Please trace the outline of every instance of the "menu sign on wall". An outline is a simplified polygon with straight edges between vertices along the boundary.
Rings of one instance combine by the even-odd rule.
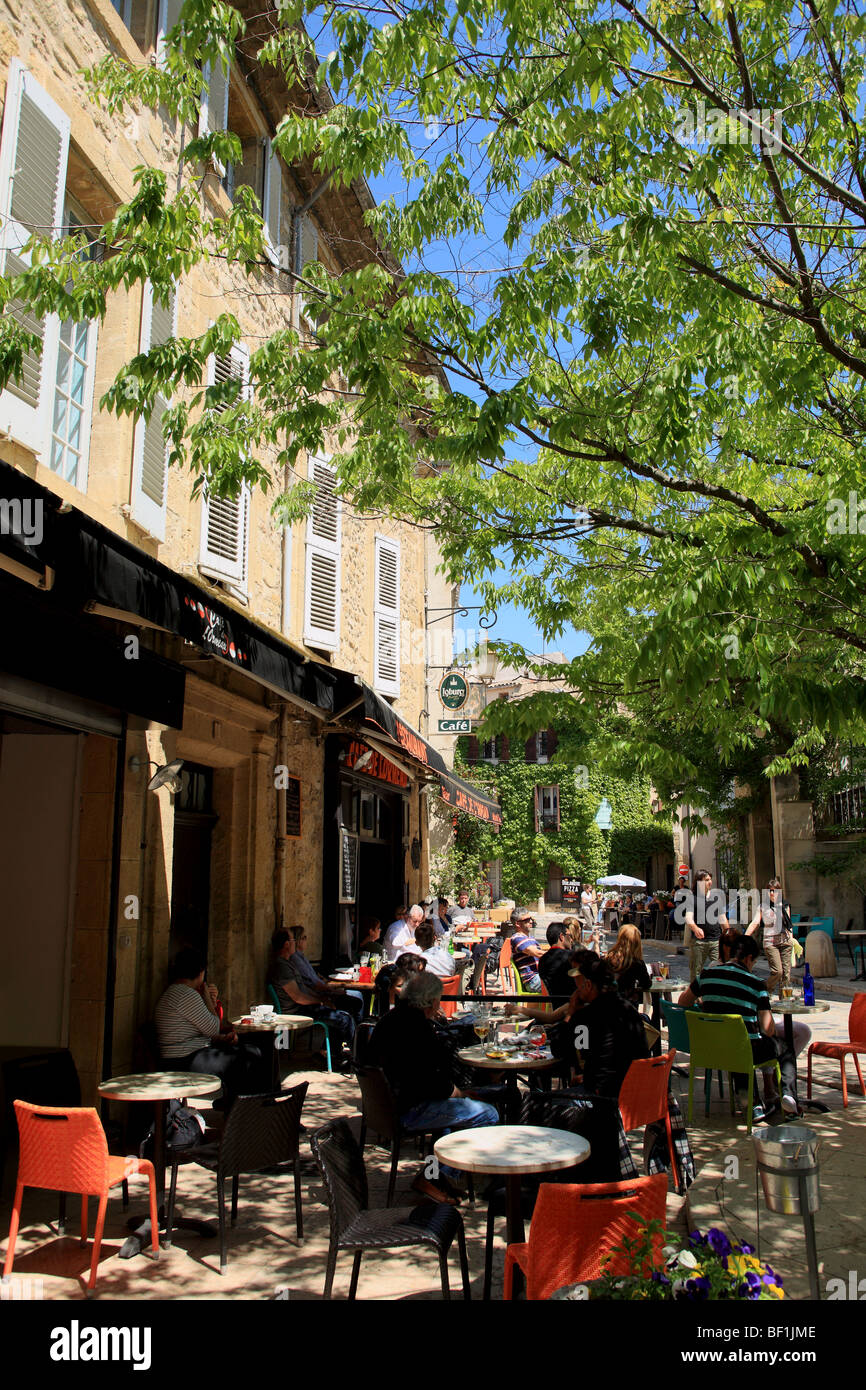
[[[301,786],[300,778],[288,777],[286,789],[286,838],[300,838],[302,833]]]
[[[357,897],[359,845],[359,836],[341,826],[340,831],[339,904],[355,904]]]
[[[580,895],[580,879],[575,879],[563,878],[561,882],[561,901],[563,902],[579,900]]]

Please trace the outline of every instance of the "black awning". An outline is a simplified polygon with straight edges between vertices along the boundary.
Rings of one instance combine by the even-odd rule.
[[[480,789],[458,777],[448,768],[441,754],[395,712],[390,705],[364,684],[363,689],[365,723],[377,726],[402,753],[432,772],[439,782],[442,799],[449,805],[498,828],[502,822],[501,810],[497,801],[484,794]]]
[[[24,566],[35,574],[41,574],[47,566],[53,566],[54,542],[54,529],[60,498],[11,465],[0,461],[0,554]]]
[[[217,599],[204,588],[183,577],[80,512],[59,518],[64,524],[68,571],[78,586],[80,600],[132,616],[193,642],[204,653],[218,658],[257,679],[279,693],[293,695],[324,711],[332,711],[334,679],[325,668],[306,658],[274,634]]]
[[[140,646],[134,659],[130,659],[124,638],[104,631],[98,623],[71,610],[51,591],[44,594],[6,576],[0,576],[0,605],[3,639],[0,651],[0,669],[27,680],[174,728],[182,727],[186,672],[181,668]]]

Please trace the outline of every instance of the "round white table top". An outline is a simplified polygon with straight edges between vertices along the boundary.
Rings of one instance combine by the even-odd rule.
[[[315,1020],[304,1015],[285,1015],[281,1014],[269,1019],[255,1021],[248,1024],[243,1023],[242,1019],[233,1020],[232,1025],[238,1033],[246,1033],[264,1031],[274,1031],[283,1028],[299,1031],[312,1026]]]
[[[459,1050],[457,1055],[460,1060],[470,1065],[496,1070],[512,1070],[516,1071],[539,1070],[552,1067],[557,1059],[550,1055],[541,1057],[509,1051],[503,1057],[491,1058],[486,1055],[488,1044],[478,1044]]]
[[[222,1086],[221,1079],[217,1075],[184,1071],[168,1071],[152,1073],[135,1074],[113,1078],[100,1084],[97,1089],[102,1097],[126,1101],[155,1101],[207,1096],[221,1091]]]
[[[664,979],[653,977],[649,987],[649,992],[662,993],[677,990],[682,991],[688,987],[688,983],[671,979]]]
[[[550,1171],[567,1168],[585,1161],[590,1155],[590,1143],[581,1136],[546,1127],[517,1125],[495,1125],[457,1131],[437,1140],[434,1145],[434,1153],[441,1161],[464,1171],[495,1174],[513,1174]]]
[[[835,933],[837,938],[848,937],[862,937],[866,936],[866,931],[862,930],[851,930],[849,931],[843,931]]]
[[[811,1005],[807,1005],[800,999],[778,999],[771,1002],[771,1012],[786,1014],[806,1014],[829,1011],[830,1006],[827,1001],[817,1001]]]

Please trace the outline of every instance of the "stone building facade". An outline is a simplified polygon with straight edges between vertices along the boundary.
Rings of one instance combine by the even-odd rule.
[[[41,329],[45,350],[0,397],[0,505],[17,524],[0,526],[0,596],[9,627],[0,667],[0,816],[5,897],[0,948],[0,1046],[69,1046],[90,1103],[100,1077],[133,1069],[141,1027],[164,986],[170,957],[184,942],[202,945],[229,1017],[262,998],[269,939],[276,924],[306,923],[311,957],[329,964],[346,950],[364,912],[388,918],[397,900],[423,895],[429,881],[425,784],[438,775],[425,740],[432,710],[424,633],[438,555],[430,535],[398,520],[364,517],[332,494],[327,459],[301,455],[296,472],[317,483],[319,506],[311,519],[283,529],[260,492],[223,502],[192,500],[190,475],[165,466],[157,412],[146,422],[100,410],[99,401],[123,363],[164,336],[198,336],[223,309],[239,318],[247,351],[283,325],[310,328],[279,242],[336,270],[386,256],[363,223],[372,198],[362,182],[314,195],[317,179],[311,167],[286,168],[268,141],[290,101],[312,110],[328,97],[313,86],[289,93],[250,58],[277,11],[246,3],[251,27],[227,79],[211,78],[205,120],[223,121],[244,139],[244,162],[232,176],[259,189],[274,248],[273,262],[248,274],[217,261],[195,267],[178,283],[174,306],[159,305],[140,283],[112,295],[103,322],[80,326],[34,320],[20,304],[12,310]],[[91,101],[82,73],[110,53],[136,66],[160,61],[161,36],[177,21],[181,0],[0,0],[0,94],[4,103],[0,180],[4,273],[14,273],[21,231],[104,223],[134,191],[133,172],[140,164],[177,172],[180,132],[175,122],[141,108],[117,118]],[[233,192],[230,175],[210,170],[200,182],[203,212],[224,215]],[[180,784],[147,789],[153,773],[178,759]],[[211,367],[245,381],[244,350]],[[357,845],[356,885],[345,892],[343,855]],[[38,511],[42,535],[27,534],[21,519]]]

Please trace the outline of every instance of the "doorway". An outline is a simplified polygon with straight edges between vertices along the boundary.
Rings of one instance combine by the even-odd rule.
[[[218,817],[213,811],[213,769],[186,762],[181,773],[181,789],[175,800],[173,850],[173,863],[169,954],[171,961],[183,947],[193,947],[207,959],[209,940],[209,924],[211,881],[212,835]]]

